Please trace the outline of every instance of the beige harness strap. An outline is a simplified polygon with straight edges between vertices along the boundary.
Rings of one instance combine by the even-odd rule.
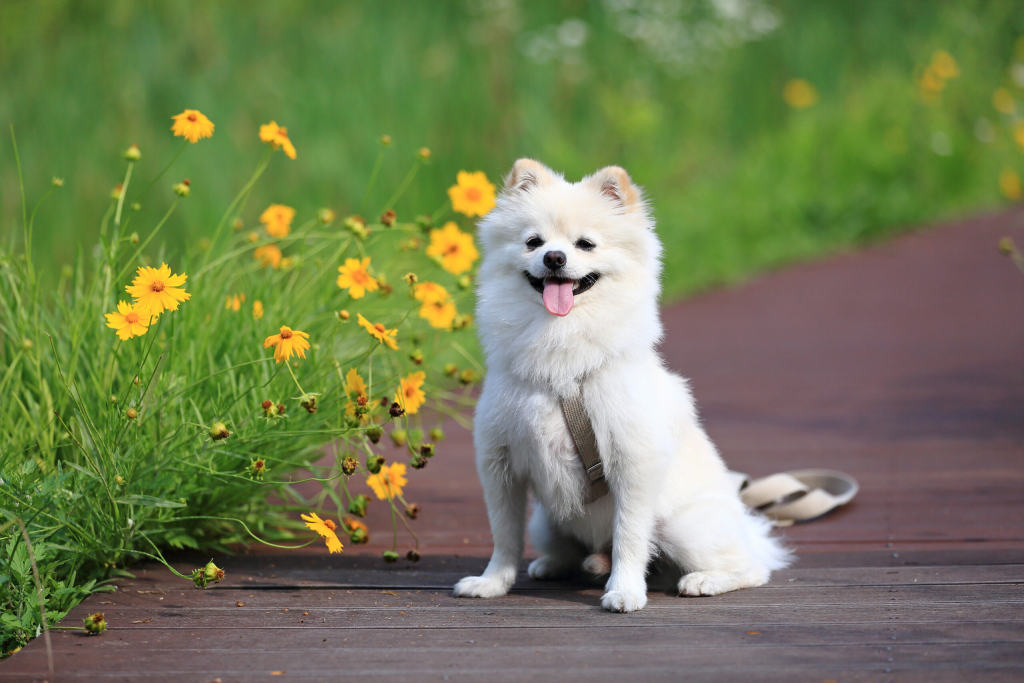
[[[574,397],[561,399],[561,406],[567,422],[580,459],[583,465],[589,481],[589,486],[585,494],[585,505],[593,502],[607,494],[609,489],[604,476],[603,465],[601,461],[592,424],[582,399],[582,389]]]

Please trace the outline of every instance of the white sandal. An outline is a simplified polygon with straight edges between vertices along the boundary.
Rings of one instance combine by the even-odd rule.
[[[774,520],[775,527],[783,527],[817,518],[834,509],[849,502],[860,489],[856,479],[842,472],[823,469],[807,469],[774,474],[752,481],[744,474],[736,472],[729,473],[736,484],[743,503]]]

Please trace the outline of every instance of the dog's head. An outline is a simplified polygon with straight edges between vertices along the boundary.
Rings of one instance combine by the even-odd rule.
[[[641,348],[649,349],[661,334],[657,306],[660,276],[660,247],[642,193],[623,169],[611,165],[573,184],[534,160],[520,159],[508,175],[496,206],[479,224],[485,258],[481,266],[477,313],[485,348],[492,362],[500,355],[513,364],[567,363],[577,376],[592,369],[605,358]]]

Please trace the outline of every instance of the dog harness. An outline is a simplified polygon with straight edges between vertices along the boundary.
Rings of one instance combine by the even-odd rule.
[[[588,479],[589,484],[585,494],[585,504],[591,503],[608,494],[609,490],[605,476],[593,426],[584,404],[582,396],[582,387],[574,396],[561,399],[561,406],[578,453]]]

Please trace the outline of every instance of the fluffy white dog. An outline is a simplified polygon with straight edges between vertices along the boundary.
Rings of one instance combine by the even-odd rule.
[[[494,543],[493,555],[482,576],[464,578],[453,588],[456,596],[488,598],[506,594],[514,582],[524,546],[528,490],[533,492],[536,507],[530,525],[531,540],[543,555],[528,566],[534,580],[560,577],[583,567],[596,574],[609,573],[601,605],[612,611],[629,612],[643,608],[647,601],[646,571],[651,560],[659,556],[676,564],[684,572],[677,589],[686,596],[712,595],[767,583],[771,571],[787,565],[790,554],[770,535],[770,522],[746,511],[718,453],[698,421],[694,401],[685,380],[667,370],[655,347],[662,333],[659,311],[661,246],[640,190],[621,167],[608,167],[574,184],[534,160],[520,159],[509,174],[496,206],[479,224],[484,256],[479,275],[477,319],[489,369],[475,416],[476,463],[483,486]],[[586,505],[590,484],[559,401],[580,393],[589,415],[610,493]]]

